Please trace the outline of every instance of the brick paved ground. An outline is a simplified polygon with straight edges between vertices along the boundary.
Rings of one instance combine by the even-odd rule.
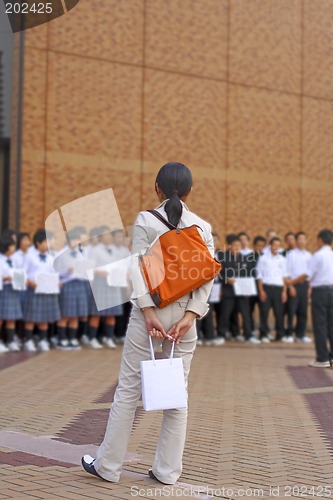
[[[313,347],[299,344],[247,346],[230,342],[222,347],[198,347],[193,361],[190,379],[190,408],[183,474],[177,486],[164,490],[165,495],[180,498],[210,498],[214,495],[223,498],[237,498],[242,495],[260,498],[287,498],[290,485],[295,486],[294,496],[305,498],[333,497],[324,487],[333,487],[333,369],[309,369],[306,364],[313,356]],[[160,492],[152,489],[159,486],[147,477],[146,472],[151,464],[161,421],[161,412],[145,413],[139,405],[121,483],[115,484],[103,482],[84,473],[78,465],[81,454],[93,453],[102,438],[117,379],[121,351],[120,347],[115,351],[53,352],[36,355],[13,353],[0,357],[0,499],[96,499],[161,498]]]

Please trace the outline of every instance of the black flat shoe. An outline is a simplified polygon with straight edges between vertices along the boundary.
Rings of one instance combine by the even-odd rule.
[[[88,455],[86,455],[82,457],[81,462],[83,469],[88,473],[95,476],[100,478],[103,479],[97,472],[93,464],[94,463],[94,459],[90,456]]]
[[[165,483],[161,481],[156,477],[152,471],[152,469],[149,469],[148,472],[148,474],[150,478],[155,480],[162,484],[166,485],[170,485],[171,484]]]

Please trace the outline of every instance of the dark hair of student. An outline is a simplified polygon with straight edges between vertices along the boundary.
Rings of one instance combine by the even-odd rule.
[[[273,237],[270,241],[270,245],[271,245],[276,241],[281,242],[281,239],[278,237]]]
[[[81,234],[78,228],[75,227],[67,232],[67,237],[68,235],[69,240],[79,240],[81,235]]]
[[[249,241],[250,239],[250,238],[248,234],[249,233],[244,232],[246,231],[241,231],[243,232],[238,233],[238,237],[241,238],[243,236],[245,236]]]
[[[79,233],[80,237],[82,234],[86,234],[87,232],[86,228],[83,226],[77,226],[73,229],[75,230]]]
[[[25,238],[27,237],[30,241],[30,237],[29,233],[25,232],[19,232],[17,236],[17,246],[16,244],[17,249],[20,249],[21,245],[21,241]]]
[[[325,245],[331,245],[333,241],[333,234],[331,230],[329,229],[323,229],[318,233],[317,238],[322,240]]]
[[[240,242],[240,239],[238,235],[227,235],[229,236],[228,243],[230,245],[237,241]]]
[[[180,199],[189,192],[192,186],[192,175],[190,170],[183,164],[174,162],[169,162],[161,167],[156,178],[156,183],[165,195],[168,200],[164,206],[169,222],[175,226],[177,226],[182,216],[183,207]]]
[[[260,235],[259,235],[255,237],[253,241],[254,246],[255,245],[260,241],[264,243],[266,243],[266,241],[265,237],[264,237]]]
[[[8,250],[10,246],[14,245],[16,246],[15,240],[11,237],[7,235],[8,236],[2,236],[0,240],[0,253],[1,253],[5,254]]]
[[[285,240],[290,236],[292,236],[296,238],[296,234],[294,232],[290,231],[286,233],[285,236]]]
[[[99,227],[95,227],[89,230],[89,238],[92,238],[100,235],[100,229]]]
[[[236,238],[240,239],[239,238],[236,233],[231,233],[226,235],[226,242],[229,246],[235,239]]]
[[[299,231],[298,233],[297,231],[295,238],[296,236],[296,240],[301,236],[307,236],[305,232],[303,231]]]
[[[33,238],[33,243],[36,248],[37,248],[37,243],[41,243],[47,239],[47,235],[45,230],[43,229],[38,229],[34,235]]]

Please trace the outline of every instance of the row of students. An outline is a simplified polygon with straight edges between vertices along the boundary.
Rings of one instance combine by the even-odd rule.
[[[285,238],[286,248],[282,248],[281,241],[273,231],[267,232],[267,240],[261,236],[254,238],[254,249],[249,249],[249,238],[245,232],[227,237],[228,249],[224,252],[218,248],[218,238],[215,234],[216,256],[222,263],[222,272],[216,283],[222,285],[222,295],[212,305],[210,313],[202,320],[201,326],[209,341],[216,345],[222,345],[229,330],[236,339],[245,338],[248,343],[268,342],[273,339],[269,332],[268,319],[270,308],[274,312],[276,327],[275,339],[291,343],[294,328],[293,323],[296,316],[295,334],[297,342],[311,342],[305,334],[307,323],[308,298],[312,290],[312,313],[317,357],[312,366],[330,366],[333,362],[333,274],[332,231],[325,229],[320,232],[317,239],[319,250],[312,256],[306,249],[306,233],[288,233]],[[56,273],[54,266],[55,253],[48,250],[46,231],[42,230],[36,232],[31,247],[28,233],[19,234],[16,249],[14,232],[5,232],[1,237],[0,270],[1,283],[0,298],[0,325],[5,324],[7,348],[0,340],[0,352],[20,349],[14,333],[16,320],[24,319],[24,347],[27,351],[36,349],[33,339],[37,330],[37,347],[41,350],[49,350],[47,336],[50,324],[57,323],[56,335],[51,337],[58,348],[79,348],[78,336],[85,343],[94,348],[102,347],[96,336],[103,317],[104,325],[103,344],[114,349],[113,337],[116,317],[122,314],[124,298],[119,296],[119,292],[105,285],[105,272],[96,272],[92,283],[72,272],[76,259],[81,253],[92,257],[96,267],[109,263],[111,254],[118,261],[129,256],[129,250],[124,246],[122,231],[112,233],[105,227],[93,232],[86,249],[80,242],[88,242],[83,228],[77,228],[68,236],[77,246],[76,251],[63,247],[60,270],[61,284],[60,293],[45,294],[36,293],[37,275],[42,272],[49,274]],[[254,275],[258,293],[254,296],[236,296],[233,285],[236,277]],[[27,276],[28,290],[19,292],[12,286],[14,269],[24,269]],[[260,314],[260,329],[259,340],[254,333],[253,311],[258,303]],[[118,305],[107,307],[97,307],[96,302],[105,300],[107,296],[107,306],[114,302]],[[213,308],[217,318],[217,337],[215,337],[212,316]],[[239,312],[242,317],[244,337],[240,336],[238,317]],[[94,297],[91,291],[95,284]]]
[[[247,233],[231,234],[226,237],[226,247],[224,251],[220,250],[218,235],[213,236],[215,240],[216,258],[222,263],[222,271],[218,279],[221,287],[220,300],[210,306],[215,311],[217,331],[217,335],[214,339],[213,321],[209,318],[204,318],[202,326],[204,336],[210,345],[223,345],[229,334],[237,340],[244,340],[250,344],[267,343],[274,339],[292,343],[294,330],[298,342],[310,343],[311,339],[306,334],[309,285],[309,280],[297,281],[298,277],[309,273],[308,268],[310,263],[311,255],[306,249],[307,240],[304,232],[295,233],[288,233],[285,239],[287,246],[284,251],[280,239],[274,231],[269,230],[266,238],[259,235],[253,239],[253,250],[250,246],[250,240]],[[241,277],[254,277],[256,286],[256,295],[248,296],[242,296],[236,295],[234,288],[235,279]],[[268,322],[269,314],[272,308],[275,318],[275,337],[271,336]],[[260,323],[258,337],[255,331],[254,313],[257,306],[259,310]],[[239,315],[242,319],[243,335],[240,334]]]
[[[127,294],[123,294],[123,289],[107,284],[107,271],[94,270],[92,281],[88,281],[86,272],[78,272],[74,270],[88,258],[95,268],[129,257],[129,250],[124,244],[123,231],[117,230],[112,232],[106,226],[95,230],[92,239],[87,238],[84,228],[76,228],[68,234],[72,249],[65,245],[59,254],[47,247],[52,245],[52,235],[47,235],[45,230],[41,229],[34,234],[32,246],[28,233],[19,233],[15,243],[15,232],[7,230],[2,236],[0,242],[0,274],[2,286],[0,292],[0,324],[4,336],[0,340],[0,352],[17,351],[22,347],[15,331],[16,322],[23,320],[23,348],[28,351],[47,351],[50,347],[49,338],[51,324],[51,344],[60,349],[80,349],[80,342],[95,349],[104,347],[116,348],[114,340],[116,317],[126,313],[122,327],[124,332],[129,312],[128,302],[124,307],[122,303],[126,301]],[[53,274],[59,288],[48,294],[39,289],[38,278],[42,274],[49,281]],[[26,277],[26,290],[15,290],[13,284],[15,270],[23,270]],[[123,337],[118,337],[118,343],[123,343]],[[97,337],[102,330],[101,342]],[[56,330],[52,328],[56,323]]]

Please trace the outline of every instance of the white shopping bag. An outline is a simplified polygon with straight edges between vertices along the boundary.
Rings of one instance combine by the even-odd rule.
[[[142,395],[143,408],[147,411],[154,410],[159,410],[183,408],[187,408],[187,398],[182,358],[173,358],[174,348],[174,341],[171,348],[170,358],[166,359],[155,359],[154,351],[151,336],[149,337],[152,360],[141,361]]]

